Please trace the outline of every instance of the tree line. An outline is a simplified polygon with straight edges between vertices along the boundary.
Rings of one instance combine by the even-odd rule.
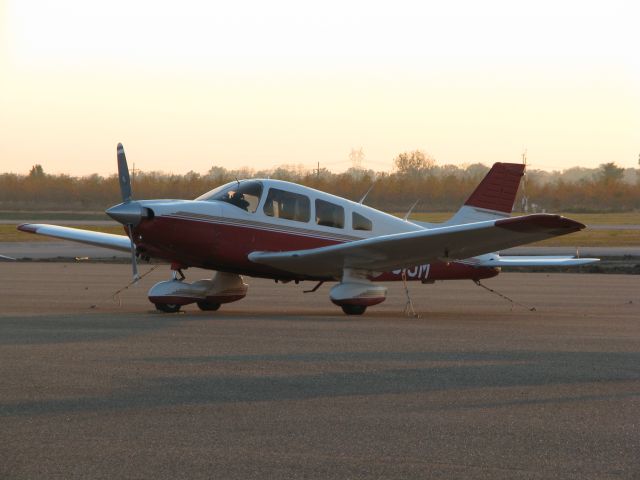
[[[404,212],[417,200],[415,211],[454,211],[460,206],[490,168],[479,163],[464,166],[440,165],[432,158],[420,151],[400,153],[395,160],[395,172],[377,172],[366,168],[354,167],[344,172],[335,173],[323,168],[310,170],[300,166],[282,166],[267,170],[257,170],[247,167],[232,169],[214,166],[204,174],[191,171],[183,174],[168,174],[160,172],[136,172],[132,179],[134,198],[177,198],[192,199],[213,188],[236,179],[251,178],[270,178],[291,181],[357,201],[373,186],[365,201],[367,205],[387,211]],[[542,211],[583,212],[618,212],[640,210],[640,169],[624,169],[613,163],[603,163],[599,168],[589,169],[579,167],[553,172],[529,170],[520,189],[514,210]],[[0,210],[101,210],[121,201],[117,175],[105,177],[96,174],[82,177],[47,174],[41,165],[34,165],[27,174],[0,173]]]

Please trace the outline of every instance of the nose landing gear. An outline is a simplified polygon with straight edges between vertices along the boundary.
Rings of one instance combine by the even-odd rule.
[[[190,283],[186,282],[181,269],[173,270],[172,279],[155,284],[149,291],[148,298],[155,306],[157,310],[167,313],[176,313],[185,305],[195,302],[202,311],[214,311],[219,309],[222,303],[228,303],[240,300],[245,297],[248,287],[240,275],[218,272],[210,280],[206,279]]]
[[[155,306],[157,310],[162,312],[165,313],[174,313],[178,312],[181,308],[181,305],[177,304],[163,303],[155,303]]]

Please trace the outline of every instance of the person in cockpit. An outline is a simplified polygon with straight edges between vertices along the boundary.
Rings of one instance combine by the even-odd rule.
[[[234,191],[229,193],[229,203],[230,203],[248,212],[249,203],[244,197],[244,195],[240,192]]]

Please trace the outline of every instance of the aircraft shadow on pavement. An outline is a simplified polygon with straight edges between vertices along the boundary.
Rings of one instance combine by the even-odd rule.
[[[454,398],[453,402],[425,404],[425,408],[441,410],[496,407],[512,405],[575,402],[590,400],[614,400],[640,396],[640,390],[631,391],[623,382],[640,381],[640,353],[598,352],[505,352],[410,352],[321,353],[286,355],[255,355],[172,358],[148,358],[148,362],[170,362],[186,364],[192,362],[339,362],[400,361],[404,362],[453,361],[451,366],[373,369],[365,372],[366,363],[357,371],[285,376],[225,375],[159,377],[145,379],[143,385],[124,388],[106,396],[20,402],[0,404],[0,416],[63,414],[114,411],[163,407],[181,407],[248,402],[271,402],[339,397],[399,394],[417,394],[441,391],[488,388],[573,387],[596,383],[621,386],[621,390],[613,387],[606,393],[585,394],[545,396],[518,395],[516,399],[471,401]]]
[[[129,315],[121,317],[111,314],[91,314],[86,315],[70,314],[70,315],[10,317],[0,318],[0,345],[57,344],[79,342],[113,340],[156,331],[175,324],[177,318],[168,316],[154,314],[150,322],[149,314],[136,316]]]
[[[352,323],[375,320],[415,320],[400,312],[381,312],[377,315],[354,318],[332,311],[310,311],[286,312],[277,314],[243,311],[212,316],[211,312],[181,312],[172,314],[160,313],[154,311],[107,313],[92,312],[85,314],[76,313],[55,315],[5,317],[0,319],[0,345],[61,344],[65,343],[112,340],[147,333],[182,324],[188,321],[205,322],[234,322],[257,319],[261,322],[293,322]],[[507,311],[495,315],[511,314]]]

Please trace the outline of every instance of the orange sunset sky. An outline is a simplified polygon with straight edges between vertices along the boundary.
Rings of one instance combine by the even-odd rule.
[[[629,1],[438,1],[248,1],[0,0],[0,172],[26,173],[32,164],[41,163],[47,172],[77,175],[114,173],[116,142],[123,141],[129,160],[139,169],[183,173],[190,170],[205,172],[212,166],[268,168],[284,164],[322,165],[336,172],[349,167],[349,150],[362,147],[366,156],[363,167],[390,171],[395,154],[421,148],[443,163],[518,161],[526,148],[532,167],[550,170],[577,166],[594,167],[612,161],[623,167],[637,167],[640,150],[640,7]]]

